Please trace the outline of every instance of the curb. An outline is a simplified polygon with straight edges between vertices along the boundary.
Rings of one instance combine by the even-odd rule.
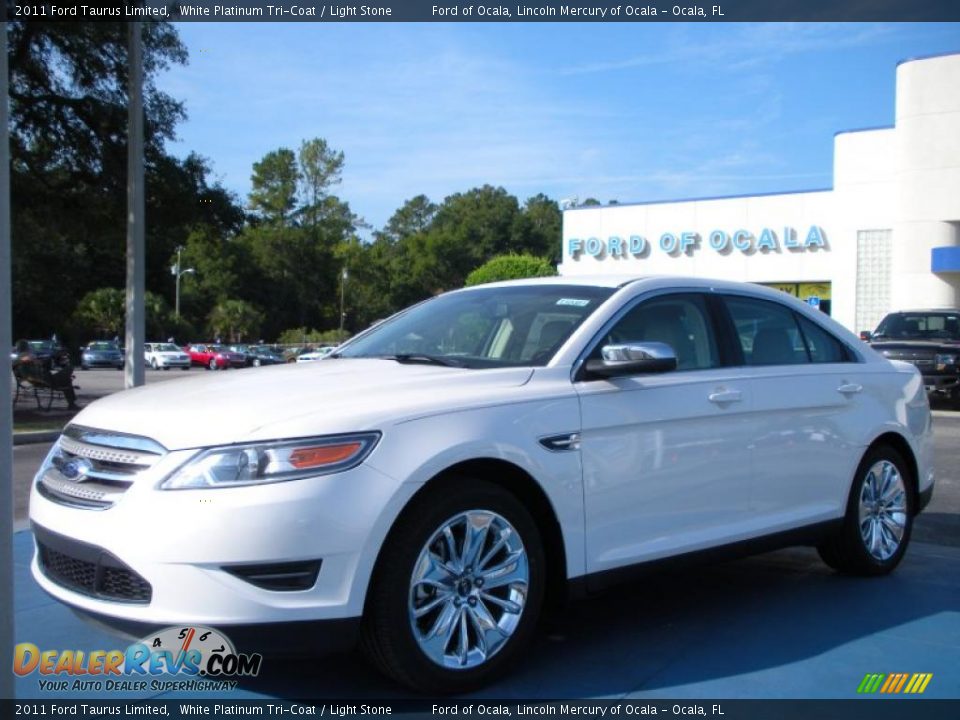
[[[61,430],[53,430],[51,431],[44,431],[22,432],[13,434],[13,446],[31,444],[36,444],[55,441],[61,434]]]

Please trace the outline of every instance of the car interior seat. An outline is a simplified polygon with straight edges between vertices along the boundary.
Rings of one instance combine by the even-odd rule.
[[[572,321],[557,320],[548,322],[542,326],[537,343],[537,350],[532,359],[533,364],[538,364],[547,362],[569,335],[573,325]]]
[[[655,316],[650,319],[643,332],[642,340],[666,343],[672,347],[676,356],[678,369],[689,369],[697,366],[696,348],[686,331],[679,310],[671,312],[668,308],[658,309]]]
[[[754,338],[750,364],[755,365],[769,365],[790,364],[795,362],[795,351],[787,331],[782,328],[759,329]]]

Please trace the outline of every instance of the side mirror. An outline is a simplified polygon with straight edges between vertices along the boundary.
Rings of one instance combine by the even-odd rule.
[[[860,339],[865,342],[869,342],[872,338],[871,332],[864,330],[859,333]]]
[[[602,359],[588,360],[585,367],[588,374],[597,377],[614,377],[645,373],[657,373],[675,370],[677,366],[677,358],[674,350],[669,344],[658,342],[640,342],[603,346],[601,350]]]

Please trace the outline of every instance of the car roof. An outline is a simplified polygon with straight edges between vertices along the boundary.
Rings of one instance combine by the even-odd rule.
[[[680,287],[696,289],[731,291],[745,291],[775,297],[783,296],[782,291],[759,284],[736,281],[678,275],[652,275],[618,274],[603,275],[586,274],[582,275],[556,276],[503,281],[464,288],[463,292],[482,287],[517,287],[537,285],[591,286],[605,288],[618,289],[633,285],[642,290]]]

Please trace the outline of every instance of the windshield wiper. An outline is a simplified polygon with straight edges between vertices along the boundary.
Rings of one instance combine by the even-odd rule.
[[[401,353],[397,354],[377,356],[386,359],[394,360],[400,363],[407,364],[429,364],[450,367],[464,367],[463,363],[457,360],[425,354],[413,353]]]

